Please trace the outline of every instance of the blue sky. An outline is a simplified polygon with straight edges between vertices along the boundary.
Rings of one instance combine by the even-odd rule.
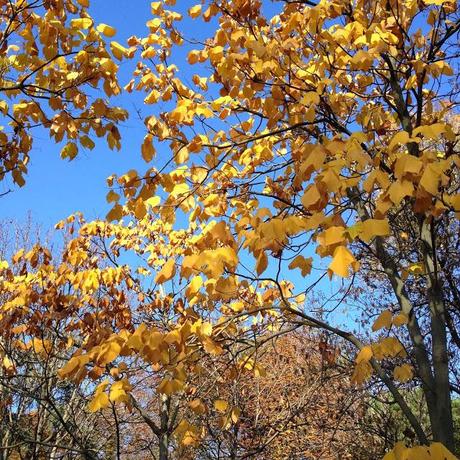
[[[105,199],[107,191],[106,178],[113,173],[123,173],[132,168],[142,170],[147,168],[140,156],[140,144],[145,133],[145,129],[142,120],[137,117],[136,110],[141,109],[142,95],[121,95],[113,104],[122,106],[130,112],[131,118],[120,126],[123,139],[121,152],[111,151],[104,141],[97,142],[96,147],[93,151],[80,151],[79,155],[71,162],[60,159],[60,147],[50,140],[47,132],[40,130],[34,130],[34,142],[26,185],[22,188],[16,187],[9,178],[0,183],[0,193],[12,190],[9,194],[0,199],[0,220],[24,220],[30,210],[34,220],[46,228],[51,227],[58,221],[76,211],[82,211],[87,218],[105,217],[109,207]],[[103,22],[114,26],[117,30],[116,40],[122,43],[131,35],[143,36],[146,31],[145,23],[150,17],[150,1],[142,0],[92,0],[90,12],[97,23]],[[122,85],[130,80],[133,62],[121,62],[120,67],[120,78]],[[143,110],[143,115],[149,113]],[[186,3],[195,4],[191,1]]]

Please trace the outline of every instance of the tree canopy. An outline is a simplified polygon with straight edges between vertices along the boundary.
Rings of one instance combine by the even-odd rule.
[[[460,340],[459,225],[460,207],[458,81],[460,17],[455,0],[327,1],[206,0],[185,10],[173,0],[153,2],[145,36],[134,30],[127,43],[107,42],[116,32],[110,25],[94,23],[88,1],[0,1],[4,22],[2,33],[1,109],[11,132],[1,132],[3,169],[21,186],[32,147],[32,127],[42,125],[58,143],[65,142],[60,154],[71,159],[78,154],[78,145],[92,146],[92,137],[106,137],[110,148],[120,148],[120,133],[116,125],[128,116],[127,108],[111,107],[110,97],[121,92],[145,96],[145,137],[138,150],[148,167],[108,178],[110,210],[105,221],[87,221],[77,213],[56,225],[68,238],[62,254],[52,255],[45,244],[17,252],[9,262],[2,262],[1,331],[12,346],[52,354],[73,349],[58,375],[78,385],[88,381],[93,388],[89,412],[119,407],[139,414],[158,439],[159,458],[165,459],[181,446],[199,453],[199,446],[239,437],[243,400],[227,389],[246,372],[261,379],[275,372],[259,352],[285,335],[284,348],[295,342],[290,334],[301,327],[319,345],[323,362],[333,365],[358,388],[381,392],[400,409],[408,429],[384,459],[445,459],[459,452],[453,408],[460,391],[458,368]],[[152,418],[134,393],[143,372],[151,388],[144,397],[158,402],[159,415]],[[132,62],[134,73],[121,90],[117,79],[118,61]],[[422,422],[408,396],[408,390],[419,389],[427,420]],[[223,434],[207,438],[216,426],[212,414],[218,414]],[[214,369],[224,381],[212,384],[205,371]],[[43,324],[53,330],[56,323],[63,333],[45,337]],[[230,449],[229,458],[248,458],[249,454]],[[345,303],[349,310],[345,320],[337,311]],[[334,293],[327,300],[321,297],[323,287]],[[96,87],[104,90],[105,98],[93,97]],[[276,391],[292,391],[287,381]]]

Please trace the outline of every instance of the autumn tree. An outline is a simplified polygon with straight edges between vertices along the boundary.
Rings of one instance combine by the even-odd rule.
[[[181,394],[200,369],[200,353],[219,356],[229,350],[230,344],[251,342],[268,332],[278,333],[286,324],[307,326],[336,335],[352,344],[357,352],[353,381],[360,386],[372,378],[382,382],[409,422],[419,444],[430,447],[396,447],[386,459],[420,457],[447,458],[454,449],[452,394],[457,391],[455,365],[458,355],[458,265],[449,256],[449,246],[458,247],[459,185],[458,126],[452,121],[458,104],[455,74],[460,24],[455,0],[311,1],[206,0],[184,12],[173,0],[153,2],[147,37],[131,36],[126,47],[114,44],[111,51],[119,58],[137,58],[135,74],[124,90],[146,92],[145,105],[164,102],[164,111],[147,116],[141,154],[151,166],[146,172],[132,170],[123,175],[110,177],[108,201],[114,204],[107,218],[118,223],[92,222],[81,226],[60,260],[50,261],[44,248],[16,257],[15,264],[30,263],[26,281],[4,265],[2,286],[11,298],[1,307],[7,318],[18,303],[27,305],[20,312],[32,337],[41,322],[62,311],[70,319],[68,330],[81,338],[80,348],[61,371],[61,376],[76,381],[101,379],[91,403],[92,410],[107,408],[111,402],[129,404],[131,389],[129,365],[138,360],[158,370],[158,393],[171,397]],[[333,314],[357,287],[388,293],[389,302],[370,305],[364,320],[372,334],[354,333],[355,310],[344,322]],[[430,420],[428,433],[405,399],[403,387],[413,384],[421,386]],[[192,444],[199,441],[201,430],[184,418],[175,430],[177,440]],[[311,299],[328,278],[339,293],[319,311]],[[185,21],[202,21],[209,26],[198,29],[209,38],[187,37]],[[92,23],[82,16],[76,24],[88,41],[96,32]],[[35,301],[47,306],[43,317],[29,319],[29,305]],[[159,315],[155,321],[132,321],[144,307]],[[129,266],[119,260],[124,251],[144,260],[139,266]],[[254,346],[252,342],[239,365],[251,362]],[[176,47],[187,47],[187,62],[181,62]],[[126,289],[140,295],[138,302],[127,302]],[[196,72],[190,79],[180,77],[183,67]],[[124,361],[128,372],[109,372]]]
[[[59,378],[58,372],[78,348],[68,336],[66,348],[59,346],[65,333],[66,319],[62,315],[54,321],[40,323],[40,329],[31,334],[25,323],[25,318],[16,311],[1,321],[3,332],[0,339],[0,459],[18,459],[22,458],[39,459],[77,458],[86,459],[106,458],[113,450],[113,437],[110,432],[110,422],[100,414],[92,414],[86,410],[91,394],[91,387],[86,383],[81,386]],[[30,217],[24,222],[2,222],[0,237],[0,252],[2,260],[20,250],[33,252],[39,245],[51,240]],[[43,314],[43,309],[31,301],[28,318],[39,317]],[[29,268],[22,263],[15,275],[19,277]],[[4,305],[8,303],[8,296],[3,291],[0,295],[0,302]]]
[[[238,249],[238,260],[213,273],[208,270],[209,252],[198,245],[179,263],[186,278],[204,273],[209,282],[236,286],[243,280],[260,289],[263,283],[272,283],[273,294],[269,309],[277,306],[283,315],[329,331],[351,341],[359,350],[354,380],[363,382],[374,372],[383,380],[413,427],[420,443],[426,444],[429,439],[402,396],[394,379],[405,381],[415,375],[423,390],[430,417],[432,438],[453,450],[452,395],[452,353],[457,354],[449,304],[458,283],[455,268],[442,263],[442,250],[447,247],[446,228],[455,235],[459,210],[457,130],[451,120],[457,105],[455,71],[459,25],[456,3],[449,0],[366,2],[280,2],[279,8],[260,1],[207,1],[188,10],[191,19],[219,24],[210,38],[193,43],[181,28],[182,12],[171,9],[175,1],[153,2],[149,36],[131,41],[143,51],[134,78],[126,89],[146,91],[145,104],[171,100],[172,109],[146,118],[147,133],[141,150],[146,161],[153,159],[156,141],[167,141],[167,166],[175,161],[177,170],[151,168],[146,174],[133,171],[117,179],[127,201],[124,207],[117,203],[108,218],[116,219],[129,212],[141,216],[148,210],[145,204],[155,193],[162,198],[161,218],[174,221],[176,208],[188,214],[191,227],[218,220],[235,239],[231,244]],[[348,331],[291,305],[291,298],[302,292],[309,293],[319,277],[311,277],[312,266],[332,276],[360,278],[378,270],[396,302],[391,310],[382,311],[373,329],[390,331],[367,344]],[[179,63],[168,64],[176,46],[189,46],[188,63],[197,69],[191,83],[179,78]],[[299,269],[306,280],[290,290],[282,282],[289,270]],[[401,327],[408,335],[406,348],[393,332]],[[216,247],[226,244],[216,232],[211,238]],[[414,276],[421,280],[414,296]],[[445,291],[449,278],[455,287]]]
[[[43,337],[43,324],[58,332],[52,350],[60,354],[72,347],[73,355],[57,374],[62,378],[80,385],[93,382],[94,393],[86,409],[91,413],[112,411],[116,420],[116,450],[121,456],[130,446],[121,437],[128,423],[142,424],[153,441],[148,443],[162,460],[169,458],[170,447],[180,440],[192,445],[200,440],[200,428],[189,423],[178,410],[188,408],[186,392],[190,376],[199,371],[201,353],[216,355],[223,353],[223,347],[214,338],[215,331],[207,309],[212,303],[192,309],[173,288],[170,293],[151,287],[152,268],[183,247],[183,239],[192,236],[181,230],[174,231],[170,224],[146,217],[135,225],[111,224],[102,221],[86,223],[79,215],[71,217],[61,224],[72,235],[61,254],[53,257],[47,249],[38,244],[28,251],[20,250],[13,256],[11,265],[2,264],[2,289],[5,294],[1,322],[4,337],[10,337],[13,350],[19,350],[31,343],[50,345],[48,337]],[[155,277],[157,284],[174,276],[175,266],[172,258]],[[138,419],[123,422],[115,405],[127,406],[124,414],[134,413]],[[130,265],[122,263],[123,252],[129,250],[134,262]],[[196,283],[189,286],[189,291],[200,288]]]
[[[0,180],[10,175],[18,186],[24,186],[30,154],[33,146],[34,132],[41,128],[47,131],[56,143],[66,142],[61,151],[61,156],[70,160],[76,156],[79,148],[94,149],[96,137],[105,137],[111,149],[120,147],[120,135],[116,124],[127,117],[127,111],[118,107],[110,107],[106,99],[120,93],[120,88],[117,79],[117,65],[105,40],[115,35],[116,30],[105,24],[96,24],[87,12],[88,0],[31,0],[0,0],[0,111],[3,125],[0,131]],[[95,88],[102,88],[106,98],[96,95]],[[113,40],[111,47],[116,53],[121,46]]]
[[[253,356],[260,367],[255,371],[248,366],[237,369],[224,364],[216,373],[216,366],[205,366],[206,372],[201,378],[209,389],[202,396],[203,408],[215,406],[220,410],[214,414],[208,410],[200,414],[202,424],[207,427],[205,438],[191,457],[213,460],[226,459],[262,459],[309,458],[321,459],[346,458],[362,459],[377,458],[385,452],[370,430],[363,429],[360,422],[367,418],[366,392],[357,390],[349,381],[351,370],[345,349],[340,349],[339,343],[328,342],[324,336],[316,336],[305,330],[292,328],[264,342]],[[231,423],[232,416],[236,418],[236,423]]]

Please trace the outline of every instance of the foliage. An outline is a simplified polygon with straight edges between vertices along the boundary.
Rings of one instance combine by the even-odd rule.
[[[141,155],[151,165],[146,172],[131,171],[108,179],[108,201],[114,204],[105,221],[86,222],[76,214],[57,226],[73,235],[60,258],[54,259],[44,246],[15,254],[11,267],[2,263],[2,287],[8,299],[2,305],[4,331],[13,320],[23,323],[28,337],[37,338],[41,324],[65,318],[65,332],[79,347],[59,375],[80,384],[87,378],[98,382],[89,409],[92,413],[116,405],[140,409],[133,392],[136,365],[153,370],[160,399],[160,420],[145,419],[159,440],[160,459],[168,458],[172,438],[186,446],[197,446],[204,437],[203,427],[171,410],[171,402],[190,391],[208,359],[217,360],[238,348],[229,368],[236,376],[243,368],[262,374],[256,350],[266,337],[301,325],[347,340],[357,350],[352,378],[354,385],[383,384],[404,415],[420,447],[398,444],[385,458],[445,458],[455,447],[452,394],[457,392],[459,257],[450,257],[450,247],[458,248],[458,220],[460,209],[457,99],[455,73],[460,23],[455,0],[327,1],[269,2],[242,0],[209,0],[188,9],[188,20],[215,24],[211,38],[196,42],[185,36],[185,18],[173,0],[153,2],[147,37],[132,36],[125,47],[112,41],[111,52],[116,59],[136,59],[136,70],[125,91],[145,93],[145,105],[165,102],[163,113],[148,115]],[[102,67],[114,93],[116,68],[101,38],[114,32],[107,26],[94,27],[81,0],[82,9],[59,6],[61,29],[68,12],[82,16],[62,29],[62,37],[77,35],[91,44],[99,43],[93,65]],[[333,315],[337,308],[330,300],[317,310],[315,292],[329,278],[338,304],[366,299],[373,285],[385,301],[367,307],[362,318],[368,332],[351,331],[356,309],[344,325]],[[219,397],[205,407],[195,402],[195,412],[213,410],[227,414],[226,430],[237,429],[241,409]],[[423,426],[408,403],[404,390],[412,385],[421,387],[429,418],[429,429]],[[111,116],[109,146],[119,145],[112,122],[125,118],[123,111],[104,108]],[[179,47],[187,47],[187,62],[171,61]],[[191,81],[180,77],[181,68],[195,69]],[[79,128],[104,135],[90,123]],[[54,8],[47,8],[45,24],[54,13]],[[59,73],[66,78],[74,73],[66,68]],[[63,337],[57,347],[65,348]]]
[[[9,126],[0,128],[0,180],[11,174],[15,183],[23,187],[33,141],[32,130],[43,127],[56,142],[67,141],[61,151],[61,157],[71,160],[77,155],[79,147],[94,149],[96,137],[106,137],[109,148],[120,148],[120,136],[116,124],[128,116],[124,109],[109,106],[104,98],[94,96],[92,88],[102,88],[108,98],[121,92],[117,79],[117,67],[106,45],[105,36],[114,36],[115,30],[104,24],[96,25],[87,12],[88,1],[80,0],[74,2],[66,0],[50,1],[0,0],[1,25],[0,30],[0,111],[2,118]]]

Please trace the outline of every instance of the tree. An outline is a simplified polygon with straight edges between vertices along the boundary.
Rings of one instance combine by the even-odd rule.
[[[0,112],[7,126],[0,130],[0,181],[11,174],[15,184],[24,186],[29,157],[33,144],[33,131],[43,127],[57,143],[66,141],[60,155],[71,160],[77,155],[79,147],[94,149],[94,137],[105,137],[111,149],[120,147],[120,137],[116,124],[127,117],[127,111],[118,107],[110,107],[107,101],[97,96],[93,88],[102,88],[107,98],[120,93],[117,77],[117,66],[105,42],[105,37],[111,37],[116,33],[113,28],[105,24],[96,25],[87,12],[88,1],[0,0],[0,14],[2,21],[0,29]],[[116,42],[111,42],[111,48],[120,50],[121,46]]]
[[[65,347],[60,346],[62,337],[65,333],[66,321],[61,317],[52,322],[40,322],[40,330],[34,330],[33,337],[24,322],[24,318],[14,310],[11,315],[0,320],[3,331],[0,340],[0,393],[1,397],[0,412],[0,459],[38,459],[79,458],[89,460],[109,456],[112,448],[113,437],[107,434],[110,429],[110,422],[97,414],[92,414],[85,410],[92,389],[87,385],[76,385],[69,381],[64,381],[58,377],[58,372],[77,349],[74,343],[68,339]],[[47,239],[29,217],[26,222],[3,222],[0,238],[0,253],[3,260],[7,254],[14,254],[20,248],[32,251],[43,240]],[[28,317],[39,317],[44,313],[42,308],[31,301]],[[8,303],[8,296],[3,293],[0,298],[3,305]],[[23,265],[15,275],[19,277],[28,268]]]
[[[429,440],[393,381],[387,360],[408,353],[411,363],[400,361],[393,371],[400,380],[407,380],[414,371],[427,401],[433,439],[453,449],[452,394],[451,352],[457,353],[455,321],[449,326],[449,298],[457,292],[457,270],[440,262],[447,229],[455,236],[459,209],[457,128],[450,118],[457,104],[453,66],[458,52],[456,40],[460,26],[455,2],[432,0],[421,2],[287,2],[269,19],[264,14],[266,2],[237,0],[201,4],[188,10],[191,18],[219,23],[215,35],[188,53],[188,63],[199,68],[191,86],[177,76],[177,65],[167,65],[175,47],[190,43],[180,30],[181,15],[166,8],[175,2],[154,2],[149,47],[130,86],[146,92],[146,104],[175,98],[170,111],[146,118],[147,133],[142,152],[147,161],[154,155],[153,140],[168,141],[177,170],[150,169],[145,176],[133,171],[118,180],[127,201],[124,209],[117,203],[108,218],[117,218],[130,211],[141,217],[152,194],[165,195],[160,218],[174,220],[173,209],[179,208],[190,216],[191,224],[218,219],[244,248],[239,259],[244,265],[227,267],[219,273],[208,274],[209,281],[222,282],[224,271],[232,280],[271,281],[278,292],[277,307],[298,319],[344,337],[359,349],[355,379],[362,382],[375,371],[386,384],[423,444]],[[290,307],[290,295],[280,282],[287,270],[299,268],[306,277],[316,261],[309,258],[312,241],[319,257],[332,257],[327,273],[344,277],[352,272],[381,274],[397,302],[392,311],[383,311],[373,329],[402,327],[407,333],[409,349],[405,350],[393,334],[369,346],[331,323]],[[194,274],[203,273],[202,265],[207,259],[206,249],[189,249],[200,263],[181,262]],[[415,277],[422,279],[415,298],[410,287]],[[297,291],[307,292],[314,283],[308,280]],[[247,266],[246,251],[255,259],[254,268]],[[450,278],[454,287],[444,292]],[[147,42],[138,40],[140,49]]]
[[[207,371],[200,379],[207,390],[202,400],[205,408],[215,405],[221,410],[214,415],[211,410],[200,414],[202,424],[207,427],[205,438],[198,447],[196,457],[208,460],[231,459],[258,459],[311,458],[319,459],[346,458],[362,459],[379,458],[383,453],[382,445],[374,441],[373,434],[359,423],[366,417],[365,391],[359,391],[349,382],[350,370],[345,350],[339,350],[339,344],[326,343],[325,337],[311,336],[308,331],[291,329],[259,345],[255,358],[260,367],[256,370],[244,367],[238,370],[230,367],[224,357],[221,368],[211,365],[205,367]],[[237,419],[236,423],[230,424],[232,417]],[[228,375],[237,371],[236,377]]]
[[[108,201],[115,203],[107,218],[117,223],[84,223],[60,260],[52,263],[42,249],[17,258],[16,263],[31,262],[28,283],[4,267],[4,288],[12,299],[2,307],[4,311],[23,298],[48,305],[47,315],[53,316],[58,307],[70,318],[72,331],[82,338],[80,348],[60,373],[79,382],[87,376],[96,380],[122,361],[130,365],[137,359],[158,369],[159,391],[165,398],[180,394],[200,370],[201,353],[219,357],[236,343],[243,345],[238,362],[256,369],[255,343],[269,331],[278,334],[287,324],[314,327],[348,341],[357,351],[353,382],[361,385],[373,378],[383,383],[407,419],[419,443],[431,447],[410,447],[405,456],[447,458],[454,449],[452,394],[458,390],[454,366],[458,358],[458,257],[449,258],[449,245],[458,246],[458,219],[460,208],[456,78],[453,69],[457,62],[460,22],[454,0],[361,1],[269,2],[242,0],[208,0],[187,10],[191,20],[217,24],[209,39],[198,42],[189,40],[180,26],[183,15],[173,9],[176,1],[153,2],[148,37],[130,37],[127,48],[112,47],[119,58],[140,56],[133,78],[125,90],[146,92],[145,104],[166,103],[165,112],[145,118],[146,134],[141,150],[143,158],[150,163],[162,141],[168,144],[163,166],[110,178]],[[389,301],[368,306],[363,320],[374,332],[368,336],[351,330],[357,311],[342,325],[334,315],[338,303],[356,299],[371,285]],[[96,409],[130,401],[129,374],[100,383],[91,404]],[[420,385],[430,420],[428,433],[404,397],[404,387]],[[334,300],[315,312],[313,294],[329,275],[335,287],[344,278]],[[180,62],[170,63],[178,46],[189,46],[186,66],[196,66],[198,72],[188,81],[178,73]],[[176,438],[192,445],[200,439],[200,428],[183,419],[175,429]],[[125,250],[144,260],[137,266],[122,265],[119,257]],[[137,324],[132,318],[146,309],[154,310],[155,321]],[[398,445],[386,458],[397,458],[405,447]],[[126,291],[138,294],[138,301],[127,302]],[[31,335],[38,318],[29,325]]]

